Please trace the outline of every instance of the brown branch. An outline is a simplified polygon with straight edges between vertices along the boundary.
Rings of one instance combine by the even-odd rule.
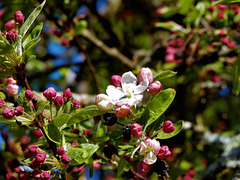
[[[108,55],[113,57],[120,61],[122,63],[128,66],[129,68],[134,69],[140,69],[140,67],[136,62],[131,60],[120,52],[117,48],[113,47],[114,48],[111,48],[106,45],[99,39],[90,32],[89,30],[85,29],[84,29],[81,34],[82,38],[83,37],[92,43]]]

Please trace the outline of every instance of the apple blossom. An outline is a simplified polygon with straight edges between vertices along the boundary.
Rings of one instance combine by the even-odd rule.
[[[128,104],[126,104],[116,103],[116,105],[115,112],[117,116],[122,118],[127,116],[130,112],[131,110]]]
[[[162,126],[164,133],[169,133],[173,132],[175,128],[173,123],[169,120],[168,120],[164,122]]]
[[[95,99],[97,107],[101,110],[106,111],[112,109],[114,106],[113,102],[110,97],[105,94],[99,94],[95,97],[97,98]]]
[[[144,141],[143,140],[140,144],[140,149],[139,154],[144,156],[144,158],[143,162],[144,162],[149,165],[154,164],[157,160],[157,155],[160,149],[160,145],[159,141],[158,141],[154,139],[153,140],[149,138],[146,138],[144,143]]]

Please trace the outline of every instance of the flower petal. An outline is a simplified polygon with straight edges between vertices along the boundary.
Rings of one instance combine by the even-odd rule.
[[[147,164],[149,165],[153,164],[157,161],[157,157],[155,153],[151,151],[145,156],[145,157],[143,161]]]
[[[107,95],[114,101],[115,101],[119,100],[125,96],[125,92],[124,94],[122,90],[120,87],[116,87],[112,85],[109,85],[106,90]]]
[[[136,86],[137,82],[137,77],[130,71],[125,73],[122,75],[121,85],[122,84],[123,89],[125,89],[125,85],[130,84],[132,84]]]
[[[144,92],[148,87],[149,83],[148,79],[144,80],[146,81],[142,81],[138,86],[137,85],[134,91],[134,94],[140,94]]]
[[[142,101],[143,95],[134,95],[136,96],[132,96],[128,101],[128,105],[131,107],[134,106],[138,104]]]

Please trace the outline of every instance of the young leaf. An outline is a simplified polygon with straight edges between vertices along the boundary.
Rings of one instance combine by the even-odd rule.
[[[48,124],[48,125],[44,127],[45,132],[49,139],[54,142],[58,144],[59,144],[61,139],[61,135],[59,130],[56,126],[52,124]]]
[[[76,123],[78,123],[82,121],[86,120],[94,116],[100,115],[105,113],[105,111],[102,111],[98,109],[96,105],[91,105],[93,106],[89,106],[83,109],[74,115],[69,119],[67,123],[68,127]]]
[[[173,132],[171,133],[164,133],[162,129],[158,134],[156,138],[159,139],[167,139],[177,135],[181,130],[182,130],[184,121],[180,121],[174,124],[174,126],[175,128]]]
[[[161,72],[154,76],[153,82],[154,81],[158,81],[156,80],[160,81],[160,80],[169,78],[176,75],[177,73],[173,71],[168,70],[166,71]]]
[[[145,131],[147,127],[148,126],[158,119],[167,109],[173,100],[175,96],[176,92],[174,89],[169,88],[169,89],[164,90],[157,94],[152,100],[152,101],[148,103],[146,108],[138,122],[143,125],[145,125]]]
[[[35,26],[33,30],[32,31],[23,42],[22,44],[23,44],[24,49],[27,49],[25,48],[26,44],[27,44],[34,39],[38,38],[41,32],[43,25],[42,21],[39,25]]]
[[[67,114],[61,114],[61,115],[54,117],[52,121],[49,123],[52,124],[57,127],[59,128],[63,126],[68,121],[69,117],[69,115]]]
[[[84,163],[90,156],[89,155],[87,151],[83,148],[77,148],[74,146],[73,148],[69,149],[67,155],[68,153],[69,158],[73,159],[70,162],[71,165],[76,165]]]
[[[22,88],[22,89],[18,95],[18,104],[22,106],[23,106],[24,102],[25,93],[26,89],[24,88]]]
[[[86,20],[82,20],[77,23],[79,24],[76,24],[75,29],[76,34],[79,35],[80,35],[82,31],[86,28],[87,28],[87,24],[88,25]]]
[[[118,163],[117,176],[118,177],[120,177],[124,170],[124,169],[128,162],[123,158],[122,157]]]
[[[16,124],[16,122],[15,118],[10,119],[6,119],[2,116],[0,116],[0,123],[12,124],[10,123]]]
[[[212,2],[212,5],[221,4],[225,5],[229,5],[240,4],[240,0],[220,0]]]
[[[19,33],[20,36],[24,37],[24,36],[27,32],[30,27],[37,17],[42,10],[42,9],[46,2],[46,0],[44,0],[39,6],[35,8],[26,20],[22,26]]]

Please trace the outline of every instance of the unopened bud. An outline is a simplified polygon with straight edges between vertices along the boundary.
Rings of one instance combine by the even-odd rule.
[[[169,120],[168,120],[164,122],[162,126],[164,133],[170,133],[174,131],[175,129],[174,124]]]
[[[14,14],[14,18],[17,24],[18,23],[23,23],[24,21],[24,17],[21,11],[16,11]]]

